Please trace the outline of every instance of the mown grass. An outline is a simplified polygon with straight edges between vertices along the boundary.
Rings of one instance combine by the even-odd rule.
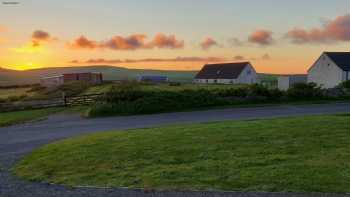
[[[107,132],[70,139],[45,146],[26,157],[13,169],[15,174],[29,180],[47,182],[75,186],[79,185],[108,186],[138,188],[173,189],[190,190],[194,189],[205,190],[261,191],[278,192],[282,191],[305,192],[350,192],[350,115],[334,115],[332,116],[312,116],[296,118],[287,118],[264,120],[238,121],[186,125],[147,129],[130,130],[126,132]]]
[[[23,123],[25,122],[39,120],[44,118],[51,114],[59,112],[63,110],[63,108],[46,108],[48,109],[28,110],[22,111],[8,112],[4,112],[0,113],[0,127]]]

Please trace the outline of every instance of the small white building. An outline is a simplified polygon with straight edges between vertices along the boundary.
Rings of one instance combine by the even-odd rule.
[[[312,82],[317,84],[325,88],[333,88],[345,81],[350,80],[350,52],[324,52],[308,71],[308,82]]]
[[[40,79],[40,82],[41,86],[46,87],[56,87],[64,84],[64,79],[63,75],[57,75],[59,76],[44,77]]]
[[[241,62],[237,63],[233,63],[215,64],[209,64],[205,65],[202,69],[196,76],[194,82],[200,84],[253,84],[257,83],[257,74],[253,66],[248,62]]]
[[[293,86],[294,84],[301,83],[307,83],[308,76],[305,74],[299,74],[297,75],[283,75],[279,76],[278,81],[278,89],[286,91],[287,90]]]

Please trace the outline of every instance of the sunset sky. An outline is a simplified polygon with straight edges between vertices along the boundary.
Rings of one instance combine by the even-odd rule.
[[[280,0],[119,0],[18,0],[19,4],[7,4],[1,1],[0,10],[0,67],[20,70],[44,67],[65,66],[100,65],[113,65],[134,68],[146,68],[168,70],[199,70],[204,63],[246,61],[251,61],[258,72],[273,73],[305,73],[310,66],[323,51],[350,51],[350,0],[296,0],[292,1]]]

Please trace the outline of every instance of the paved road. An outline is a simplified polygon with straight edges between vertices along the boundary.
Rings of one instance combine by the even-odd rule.
[[[160,126],[170,124],[208,122],[212,121],[237,120],[267,118],[324,114],[345,113],[350,113],[350,103],[340,103],[338,104],[302,105],[290,106],[288,105],[282,106],[243,108],[189,112],[171,113],[139,116],[119,117],[99,119],[82,119],[78,116],[64,115],[55,115],[44,121],[9,127],[4,128],[0,128],[0,196],[19,196],[23,197],[32,196],[38,197],[43,196],[47,197],[54,196],[128,196],[123,190],[112,190],[70,189],[58,186],[50,186],[46,184],[29,183],[21,181],[10,175],[9,170],[13,164],[25,154],[40,146],[57,140],[79,135],[102,131],[152,127]],[[286,194],[246,193],[234,193],[230,194],[222,194],[218,196],[286,196]],[[148,196],[139,191],[134,191],[131,196]],[[159,195],[161,196],[178,196],[178,194],[170,193]],[[315,194],[315,196],[339,196],[334,194],[328,195]],[[288,194],[288,196],[303,196],[303,194]],[[202,194],[208,196],[217,195],[216,194]],[[200,194],[193,194],[190,196],[197,196]],[[151,196],[160,196],[158,195],[148,194]]]

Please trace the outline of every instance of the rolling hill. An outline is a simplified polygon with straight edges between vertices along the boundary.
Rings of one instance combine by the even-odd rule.
[[[114,80],[133,79],[137,79],[141,75],[163,75],[169,77],[170,81],[183,82],[192,82],[197,72],[198,71],[172,71],[156,70],[134,69],[130,69],[121,67],[102,65],[98,66],[94,66],[72,67],[60,67],[46,68],[36,69],[21,71],[6,69],[0,67],[0,86],[38,83],[41,77],[43,77],[60,75],[64,73],[85,72],[95,72],[102,73],[105,80]],[[260,81],[273,81],[277,82],[277,75],[269,74],[264,74],[259,74]]]
[[[37,69],[22,71],[12,70],[0,68],[0,85],[30,84],[39,82],[40,78],[44,77],[51,76],[59,75],[64,73],[85,72],[99,72],[103,74],[105,80],[114,80],[131,79],[135,79],[141,75],[163,75],[168,76],[171,81],[188,82],[192,81],[197,71],[173,71],[153,70],[133,69],[129,69],[120,67],[110,66],[103,66],[95,66],[73,67],[61,67],[47,68]]]

